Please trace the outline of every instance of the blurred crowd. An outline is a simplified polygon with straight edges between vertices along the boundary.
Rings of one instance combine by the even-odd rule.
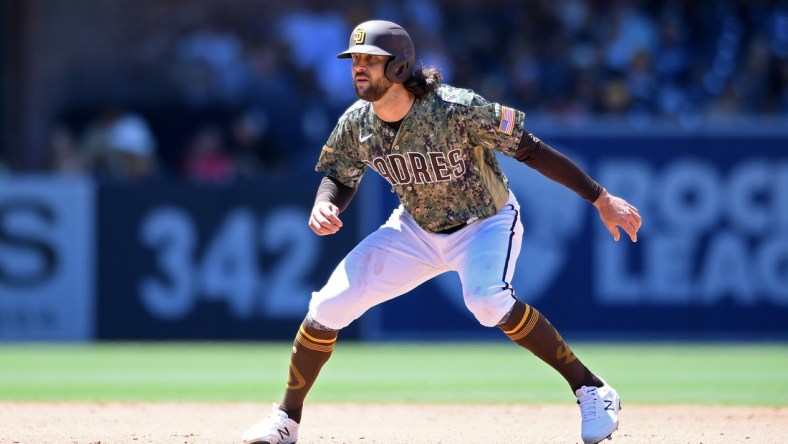
[[[108,98],[107,103],[89,110],[65,106],[52,129],[50,170],[65,173],[90,173],[102,178],[140,179],[155,176],[172,176],[195,181],[223,182],[246,178],[311,175],[319,150],[342,111],[355,100],[347,61],[337,61],[334,55],[345,48],[354,24],[372,18],[384,18],[403,24],[415,42],[418,63],[440,67],[447,83],[476,90],[487,98],[522,109],[530,116],[582,121],[601,116],[616,117],[635,124],[668,120],[682,124],[741,116],[785,118],[788,123],[788,0],[540,0],[518,1],[425,0],[351,2],[299,1],[258,10],[234,9],[224,3],[189,16],[189,21],[167,32],[160,29],[140,39],[134,59],[135,80],[126,86],[127,96]]]

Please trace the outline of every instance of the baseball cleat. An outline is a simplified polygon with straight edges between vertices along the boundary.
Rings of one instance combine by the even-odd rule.
[[[277,405],[273,403],[272,413],[262,420],[252,426],[243,433],[242,438],[244,444],[295,444],[297,441],[299,424],[289,418],[285,412],[279,409]]]
[[[617,430],[619,424],[618,415],[620,408],[620,399],[616,391],[606,383],[601,387],[591,387],[583,386],[575,392],[580,407],[582,420],[581,425],[581,436],[584,444],[596,444],[606,439],[612,439],[612,433]]]

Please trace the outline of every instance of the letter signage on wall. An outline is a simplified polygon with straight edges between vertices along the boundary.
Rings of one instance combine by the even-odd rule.
[[[94,330],[94,274],[95,270],[92,183],[88,180],[43,178],[17,178],[0,183],[0,338],[18,340],[82,340],[92,338]]]

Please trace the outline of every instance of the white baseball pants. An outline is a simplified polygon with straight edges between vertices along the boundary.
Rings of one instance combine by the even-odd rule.
[[[461,280],[465,305],[482,325],[490,327],[497,325],[510,310],[514,303],[514,291],[510,284],[521,247],[523,230],[520,220],[520,207],[514,195],[510,192],[509,202],[492,217],[472,222],[466,227],[451,234],[436,234],[423,230],[402,206],[394,210],[387,222],[360,242],[338,265],[323,288],[312,295],[308,315],[322,325],[337,330],[344,328],[370,308],[407,292],[428,280],[447,271],[457,271]]]

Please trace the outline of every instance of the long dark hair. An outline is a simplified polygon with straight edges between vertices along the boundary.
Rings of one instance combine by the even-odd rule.
[[[442,77],[440,70],[436,67],[424,67],[420,66],[414,70],[413,74],[403,85],[407,90],[415,95],[419,99],[423,99],[430,93],[436,90],[441,83]]]

